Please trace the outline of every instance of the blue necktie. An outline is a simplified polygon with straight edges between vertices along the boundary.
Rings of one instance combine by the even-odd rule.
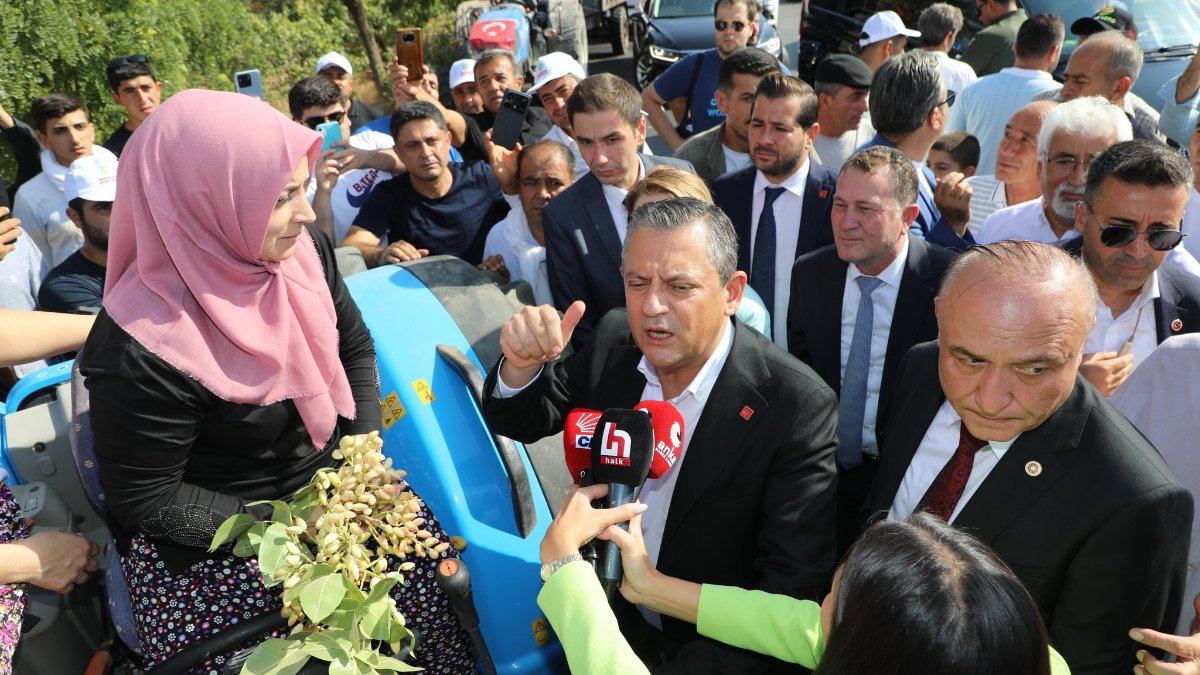
[[[848,470],[862,465],[862,444],[864,419],[873,332],[873,309],[872,292],[882,283],[877,277],[859,276],[855,280],[859,286],[861,294],[856,316],[853,336],[844,371],[840,393],[837,431],[838,445],[836,456],[839,465]]]
[[[766,187],[763,207],[759,220],[753,247],[750,276],[750,285],[761,297],[767,313],[772,316],[772,325],[776,325],[773,315],[775,308],[775,295],[776,228],[773,202],[784,192],[784,188],[774,187]]]

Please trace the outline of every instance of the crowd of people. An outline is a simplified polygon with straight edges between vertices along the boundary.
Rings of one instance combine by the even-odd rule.
[[[3,340],[0,357],[20,377],[70,349],[88,390],[99,475],[133,599],[143,657],[152,665],[201,637],[279,605],[250,560],[205,551],[217,525],[255,500],[284,498],[333,459],[337,438],[379,427],[375,349],[342,276],[433,255],[457,256],[500,285],[527,284],[533,301],[501,328],[502,357],[485,382],[484,417],[493,431],[527,443],[559,432],[572,408],[629,408],[646,399],[672,402],[689,430],[673,471],[647,482],[636,505],[595,510],[604,485],[572,489],[542,543],[544,608],[575,672],[818,673],[1191,673],[1200,659],[1200,543],[1194,535],[1193,496],[1200,488],[1189,372],[1199,365],[1200,266],[1184,242],[1200,221],[1200,54],[1164,88],[1158,105],[1132,93],[1144,62],[1131,13],[1113,6],[1069,24],[1078,41],[1056,83],[1067,26],[1058,15],[1027,16],[1014,0],[977,2],[983,28],[956,58],[963,10],[941,1],[924,7],[910,29],[896,12],[882,11],[865,20],[856,53],[824,57],[808,84],[756,45],[760,7],[755,0],[715,0],[713,48],[682,58],[643,91],[613,74],[591,74],[567,53],[544,54],[527,75],[514,53],[495,48],[451,65],[444,92],[436,72],[391,64],[393,114],[354,98],[354,65],[334,51],[289,90],[286,113],[241,94],[184,90],[166,99],[148,56],[121,56],[108,63],[107,84],[128,118],[99,146],[85,102],[61,92],[31,102],[28,125],[0,107],[0,128],[19,169],[0,199],[0,328],[24,337]],[[413,569],[399,603],[423,641],[417,663],[436,673],[472,672],[475,654],[426,564]],[[0,546],[0,581],[65,589],[96,568],[85,541],[31,537],[14,524]],[[611,607],[578,548],[597,536],[620,546],[626,577]],[[507,90],[526,90],[534,99],[511,149],[491,137]],[[23,541],[46,552],[44,570],[11,572]],[[344,139],[322,152],[318,126],[337,123]],[[674,155],[650,153],[648,126]],[[425,529],[440,533],[435,515],[424,509]]]

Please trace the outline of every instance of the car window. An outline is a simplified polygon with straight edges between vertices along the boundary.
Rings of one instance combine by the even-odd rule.
[[[713,0],[655,0],[654,7],[651,13],[655,18],[671,18],[697,16],[711,16],[713,12]]]
[[[1165,47],[1195,44],[1200,33],[1200,4],[1173,0],[1125,0],[1138,29],[1138,41],[1143,50],[1149,52]],[[1062,17],[1068,29],[1063,52],[1070,52],[1077,43],[1077,37],[1069,33],[1069,27],[1076,19],[1094,14],[1105,3],[1095,0],[1026,0],[1022,3],[1029,15],[1052,13]]]

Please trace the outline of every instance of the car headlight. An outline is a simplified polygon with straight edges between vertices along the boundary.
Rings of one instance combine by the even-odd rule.
[[[762,50],[777,56],[781,53],[781,41],[779,37],[774,37],[757,45]]]
[[[668,62],[673,62],[677,61],[681,58],[682,54],[675,51],[662,48],[651,44],[649,47],[651,58]]]

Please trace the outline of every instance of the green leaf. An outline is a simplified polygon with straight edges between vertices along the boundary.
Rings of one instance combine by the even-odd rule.
[[[391,650],[394,654],[398,654],[402,650],[404,638],[411,638],[412,634],[410,630],[405,626],[392,621],[391,628],[391,632],[387,641]]]
[[[415,672],[420,672],[422,668],[404,662],[392,657],[377,654],[372,665],[376,671]]]
[[[285,545],[290,539],[285,530],[285,526],[278,523],[269,524],[263,533],[259,551],[259,563],[264,585],[269,588],[280,584],[284,580],[276,578],[275,574],[284,565],[285,559],[288,554]]]
[[[281,639],[273,638],[264,642],[257,647],[246,662],[242,669],[243,675],[293,675],[299,671],[310,658],[309,654],[304,653],[300,644]]]
[[[300,593],[308,582],[319,577],[334,573],[333,568],[326,564],[322,563],[312,565],[308,566],[297,585],[285,591],[283,595],[283,599],[284,603],[289,603],[298,598]]]
[[[381,601],[373,604],[366,605],[359,623],[359,628],[365,638],[375,640],[387,640],[391,635],[392,618],[390,605]]]
[[[328,675],[358,675],[355,661],[348,652],[342,651],[335,655],[335,659],[331,661],[328,670]]]
[[[370,604],[383,599],[398,582],[398,580],[391,578],[385,578],[377,583],[371,590],[363,603]]]
[[[339,609],[331,613],[324,622],[329,628],[348,630],[354,627],[356,620],[356,615],[354,611]]]
[[[315,578],[308,582],[300,593],[300,600],[302,608],[307,618],[314,623],[321,623],[337,608],[346,594],[346,589],[341,580],[340,575],[330,574]]]
[[[341,575],[347,590],[346,602],[344,604],[343,609],[356,609],[366,601],[367,597],[356,585],[351,582],[347,576]]]
[[[273,511],[272,520],[285,525],[285,527],[289,527],[293,525],[293,520],[290,506],[284,501],[274,500],[269,503],[273,506]]]
[[[219,527],[214,535],[213,540],[209,548],[210,552],[240,536],[257,522],[253,516],[244,513],[240,513],[232,516],[225,520]]]
[[[251,557],[257,555],[257,552],[254,544],[252,544],[250,539],[246,537],[243,537],[238,539],[234,545],[232,553],[236,556],[243,558]],[[261,536],[258,540],[261,541]]]
[[[344,650],[339,644],[338,640],[324,633],[312,633],[307,635],[303,642],[302,648],[305,653],[324,661],[333,661],[335,658],[335,653]]]

